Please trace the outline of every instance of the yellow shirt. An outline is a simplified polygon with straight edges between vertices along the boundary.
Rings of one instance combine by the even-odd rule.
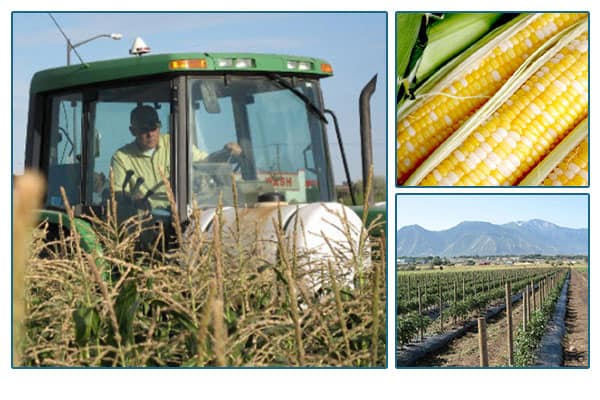
[[[143,152],[134,141],[118,149],[113,156],[111,161],[111,165],[115,187],[115,191],[122,191],[125,183],[125,191],[136,197],[144,197],[150,189],[155,193],[148,198],[152,208],[169,208],[169,204],[166,192],[166,188],[162,180],[161,171],[166,177],[168,181],[170,178],[170,134],[161,134],[159,138],[159,142],[157,146],[154,150]],[[208,154],[192,146],[192,155],[193,161],[200,161],[206,158]],[[139,177],[143,178],[143,181],[133,194],[133,190]],[[126,183],[127,171],[132,171],[133,173]]]

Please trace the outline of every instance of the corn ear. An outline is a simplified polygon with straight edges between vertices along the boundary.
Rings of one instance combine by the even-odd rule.
[[[521,186],[535,186],[539,185],[550,186],[587,186],[588,182],[588,118],[585,118],[581,123],[544,158],[519,184]]]
[[[560,164],[555,167],[541,185],[548,186],[589,186],[588,169],[588,159],[589,153],[588,140],[587,136]]]

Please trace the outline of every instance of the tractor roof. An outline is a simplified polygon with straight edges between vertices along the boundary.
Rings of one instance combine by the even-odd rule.
[[[171,53],[107,60],[49,69],[37,72],[32,79],[30,93],[38,93],[76,86],[123,79],[132,79],[152,75],[190,71],[211,73],[218,72],[255,72],[260,73],[269,72],[287,74],[300,74],[319,77],[327,77],[333,74],[330,64],[323,60],[314,58],[295,56],[251,53]]]

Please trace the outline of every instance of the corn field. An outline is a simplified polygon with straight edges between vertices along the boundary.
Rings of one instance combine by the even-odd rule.
[[[80,232],[59,230],[59,239],[47,241],[48,225],[43,223],[33,230],[30,252],[23,266],[24,298],[23,330],[15,338],[17,358],[14,363],[18,366],[162,367],[317,366],[383,367],[386,359],[385,274],[385,249],[383,243],[370,242],[373,251],[368,259],[345,259],[325,260],[309,269],[302,266],[308,254],[299,254],[286,243],[279,221],[273,221],[277,234],[278,259],[270,264],[256,256],[256,249],[247,244],[258,242],[251,237],[241,237],[240,229],[227,232],[219,226],[219,217],[215,218],[214,234],[209,236],[197,228],[201,210],[195,210],[189,228],[183,229],[176,217],[174,223],[178,247],[169,251],[158,244],[149,249],[139,249],[139,238],[149,229],[147,216],[134,216],[120,223],[114,218],[88,217],[104,250],[95,254],[86,253],[80,245]],[[337,277],[338,268],[352,268],[356,279],[351,283]],[[322,282],[318,292],[308,288],[308,280]],[[381,221],[369,226],[369,230],[377,229]]]

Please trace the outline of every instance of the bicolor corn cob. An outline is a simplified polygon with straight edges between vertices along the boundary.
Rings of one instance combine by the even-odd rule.
[[[440,185],[444,186],[457,185],[476,186],[515,185],[561,140],[588,114],[588,45],[586,32],[571,42],[547,62],[533,75],[486,121],[478,127],[419,184],[427,186]]]
[[[441,89],[441,93],[434,93],[423,101],[418,108],[411,109],[408,114],[399,119],[397,125],[397,183],[402,184],[427,157],[443,142],[468,118],[479,108],[510,78],[523,62],[529,56],[554,34],[584,18],[585,14],[553,14],[541,14],[536,18],[529,19],[526,24],[519,26],[513,36],[490,48],[483,57],[466,69],[464,73],[458,74]]]
[[[588,186],[588,142],[587,138],[574,149],[551,171],[542,184],[545,186]]]

